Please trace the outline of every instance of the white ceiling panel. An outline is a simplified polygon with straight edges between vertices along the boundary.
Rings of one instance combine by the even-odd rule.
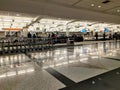
[[[120,24],[114,24],[108,23],[97,22],[87,21],[82,21],[68,20],[64,20],[52,19],[44,18],[39,21],[40,23],[37,22],[33,24],[33,27],[30,26],[29,29],[29,31],[40,31],[45,30],[49,32],[59,31],[66,32],[66,30],[69,30],[71,32],[79,32],[84,29],[91,31],[94,30],[100,31],[105,29],[106,28],[110,29],[108,30],[113,30],[115,29],[115,31],[119,31],[114,28],[116,28],[116,25],[119,26],[120,26]],[[39,30],[35,29],[37,30],[32,29],[35,28],[39,28],[37,27],[41,28]],[[67,24],[63,24],[61,23],[66,23],[64,22],[68,22]],[[45,24],[45,25],[42,24],[46,23]],[[108,27],[110,26],[111,28]]]
[[[23,27],[27,25],[25,24],[30,24],[28,23],[32,22],[33,18],[24,17],[20,17],[15,15],[15,16],[4,15],[0,15],[0,28],[23,28]]]

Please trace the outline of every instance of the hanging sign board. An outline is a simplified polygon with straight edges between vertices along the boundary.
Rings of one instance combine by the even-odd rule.
[[[9,30],[14,31],[19,31],[23,29],[21,28],[1,28],[4,30],[8,30],[11,31]]]

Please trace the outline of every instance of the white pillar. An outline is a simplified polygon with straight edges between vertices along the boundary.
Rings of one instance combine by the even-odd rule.
[[[23,28],[23,30],[21,30],[21,37],[27,37],[28,33],[28,28]]]
[[[69,36],[69,29],[70,28],[66,27],[66,36]]]

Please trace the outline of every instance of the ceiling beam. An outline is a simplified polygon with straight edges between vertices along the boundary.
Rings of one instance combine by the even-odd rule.
[[[37,17],[36,18],[36,19],[29,24],[24,27],[27,28],[37,22],[44,17],[39,16]]]
[[[110,10],[115,9],[119,7],[120,7],[120,5],[118,6],[117,6],[104,10],[102,11],[105,12],[106,12]]]
[[[78,1],[72,4],[72,6],[74,6],[80,2],[84,0],[78,0]]]
[[[79,21],[75,19],[76,20],[73,20],[67,23],[66,25],[67,25],[74,22]]]

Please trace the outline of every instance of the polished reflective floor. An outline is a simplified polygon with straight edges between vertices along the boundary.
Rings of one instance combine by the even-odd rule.
[[[25,53],[21,54],[11,55],[0,56],[0,90],[57,90],[68,86],[85,80],[89,78],[94,77],[103,73],[108,72],[115,69],[120,67],[120,42],[113,41],[111,42],[102,42],[96,43],[82,44],[79,46],[72,46],[61,48],[56,48],[52,50],[48,51],[44,51],[31,53]]]

